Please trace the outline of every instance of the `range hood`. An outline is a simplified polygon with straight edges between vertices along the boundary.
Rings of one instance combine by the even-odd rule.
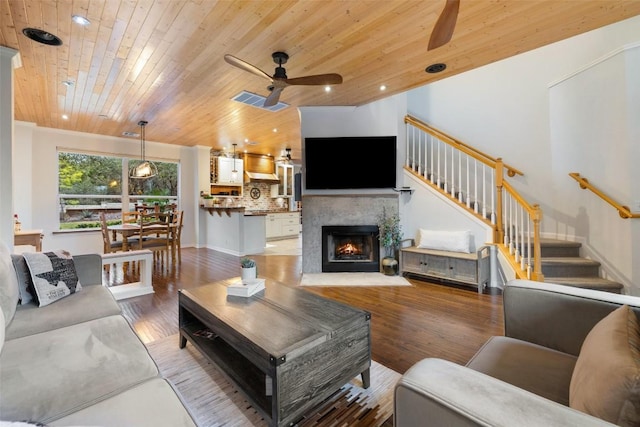
[[[280,181],[276,174],[272,173],[252,172],[246,171],[246,175],[250,183],[251,182],[255,182],[274,183],[279,183]]]
[[[246,182],[260,182],[273,184],[281,182],[275,172],[275,165],[272,157],[268,156],[245,153],[244,166],[245,173],[247,178]]]

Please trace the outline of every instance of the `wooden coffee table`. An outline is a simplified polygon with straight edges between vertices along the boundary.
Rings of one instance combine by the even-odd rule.
[[[226,280],[179,292],[180,348],[184,348],[188,341],[220,368],[221,372],[241,391],[256,410],[273,426],[293,425],[306,413],[326,399],[357,375],[361,375],[364,388],[369,388],[370,351],[370,313],[320,296],[267,279],[266,289],[248,298],[227,296],[226,286],[239,278]]]

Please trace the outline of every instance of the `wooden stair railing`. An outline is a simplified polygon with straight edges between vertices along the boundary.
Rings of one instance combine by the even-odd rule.
[[[404,120],[407,126],[406,156],[404,168],[423,182],[446,195],[452,200],[494,228],[494,242],[511,263],[518,278],[526,278],[542,281],[544,278],[541,271],[540,252],[540,224],[542,217],[542,212],[538,205],[530,205],[504,179],[505,171],[507,176],[524,175],[518,169],[504,164],[500,158],[494,158],[449,136],[414,117],[407,115]]]
[[[640,213],[636,213],[632,212],[628,206],[622,205],[618,203],[604,193],[589,182],[586,178],[582,177],[579,173],[574,172],[568,174],[578,182],[581,189],[588,189],[605,201],[618,210],[619,216],[624,219],[636,218],[640,218]]]

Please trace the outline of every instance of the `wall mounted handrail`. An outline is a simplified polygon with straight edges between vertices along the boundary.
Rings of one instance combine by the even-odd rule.
[[[498,159],[491,156],[454,138],[434,128],[417,118],[407,115],[404,120],[406,124],[410,124],[428,133],[442,141],[457,148],[476,159],[494,168]],[[506,164],[503,164],[508,176],[512,177],[516,175],[522,175],[524,173],[515,168]]]
[[[581,189],[588,189],[605,201],[618,210],[620,217],[624,219],[635,218],[640,218],[640,213],[631,212],[630,208],[627,206],[619,204],[596,187],[578,173],[573,172],[568,174],[578,182]]]
[[[493,228],[493,242],[512,266],[517,277],[543,281],[544,277],[541,270],[540,225],[542,218],[542,212],[539,206],[530,204],[505,180],[505,176],[523,175],[520,171],[504,164],[501,158],[494,158],[453,138],[417,119],[406,115],[406,155],[404,168],[427,185],[446,196]]]

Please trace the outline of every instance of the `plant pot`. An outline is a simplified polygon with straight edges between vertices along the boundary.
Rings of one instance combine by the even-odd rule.
[[[382,263],[382,269],[384,274],[390,276],[394,276],[398,274],[398,261],[393,257],[384,257],[382,260],[381,265]]]
[[[206,207],[213,207],[213,200],[212,198],[210,199],[203,199],[203,206]]]
[[[255,265],[254,267],[244,268],[243,266],[241,269],[241,278],[242,282],[246,284],[249,281],[255,280],[257,277],[257,273]]]

